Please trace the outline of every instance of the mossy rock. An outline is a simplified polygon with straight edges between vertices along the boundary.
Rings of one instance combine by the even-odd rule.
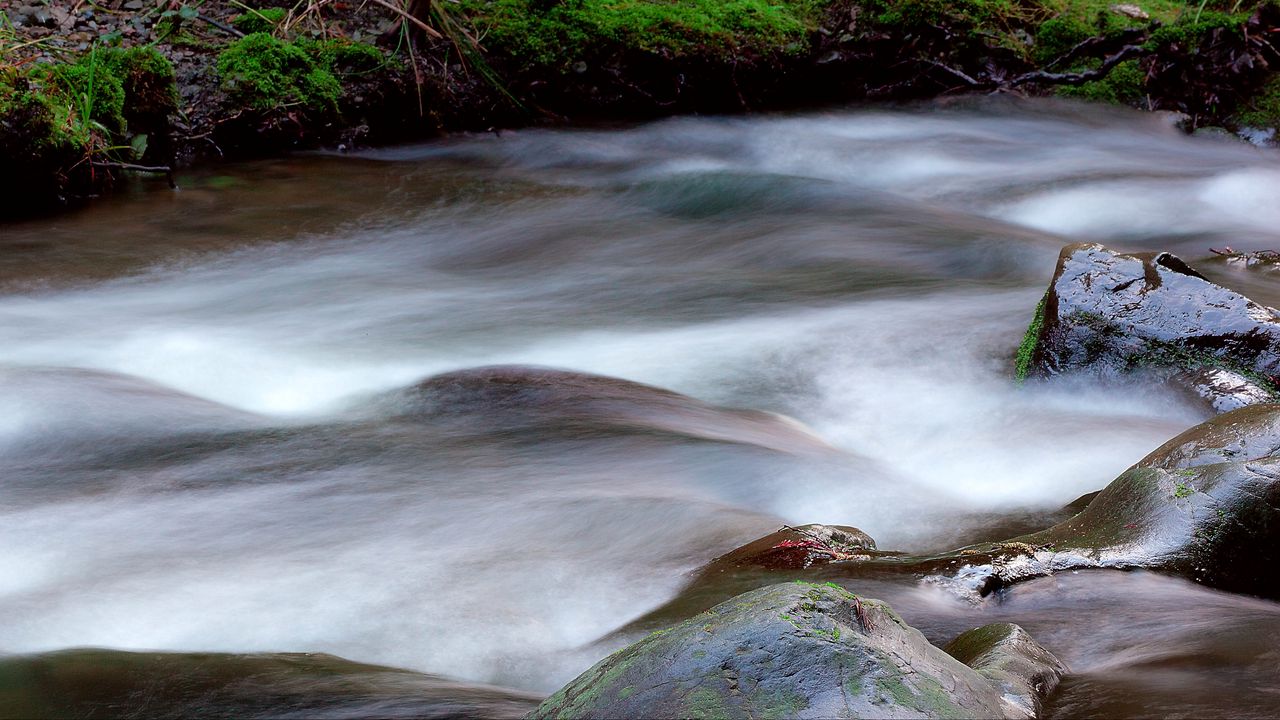
[[[1248,381],[1241,394],[1243,404],[1280,399],[1280,312],[1263,306],[1238,293],[1213,284],[1180,259],[1168,253],[1122,254],[1096,244],[1067,245],[1061,252],[1055,274],[1019,350],[1015,373],[1018,377],[1051,375],[1088,370],[1113,375],[1139,370],[1157,373],[1191,388],[1204,397],[1208,391],[1193,375],[1182,375],[1209,367],[1229,371]],[[1229,404],[1215,404],[1220,410],[1233,407]]]
[[[786,582],[739,595],[670,629],[659,631],[601,661],[542,703],[529,718],[821,718],[854,717],[996,718],[1006,716],[997,690],[976,672],[934,646],[881,601],[859,598],[836,586]]]

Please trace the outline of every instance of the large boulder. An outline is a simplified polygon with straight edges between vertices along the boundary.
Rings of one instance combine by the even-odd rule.
[[[355,717],[404,718],[519,718],[535,707],[538,698],[528,693],[460,682],[406,670],[353,662],[327,654],[297,653],[255,654],[130,652],[99,649],[74,649],[35,655],[0,657],[0,717],[7,718],[283,718],[351,718]]]
[[[776,532],[739,548],[706,565],[673,600],[626,626],[627,633],[647,629],[702,610],[730,596],[786,578],[814,581],[919,577],[976,603],[993,592],[1025,580],[1065,570],[1095,568],[1150,569],[1179,575],[1222,589],[1280,599],[1280,576],[1270,570],[1280,558],[1280,404],[1265,404],[1224,413],[1190,429],[1161,446],[1100,491],[1083,496],[1070,506],[1076,513],[1044,530],[928,556],[881,551],[869,544],[843,552],[813,547],[813,555],[795,554],[797,542],[784,543],[788,536]]]
[[[1152,569],[1177,574],[1217,588],[1280,599],[1280,577],[1273,569],[1280,556],[1280,404],[1249,407],[1220,415],[1177,436],[1140,461],[1098,493],[1079,514],[1048,529],[1002,542],[969,547],[940,560],[946,571],[932,573],[939,583],[959,585],[982,594],[1018,581],[1066,569],[1095,567]]]
[[[473,427],[484,432],[542,436],[563,433],[571,437],[625,433],[659,433],[691,439],[752,445],[783,452],[805,453],[834,451],[830,446],[793,419],[772,412],[718,407],[672,391],[617,378],[549,368],[510,365],[472,368],[434,376],[383,400],[400,417],[452,423],[460,428]]]
[[[1008,623],[994,623],[964,632],[945,646],[944,651],[972,668],[996,687],[1000,693],[1008,715],[1034,718],[1042,715],[1045,699],[1051,695],[1068,669],[1060,660],[1037,642],[1019,625]]]
[[[1197,393],[1221,411],[1257,402],[1280,399],[1277,382],[1280,375],[1280,313],[1209,281],[1170,253],[1122,254],[1096,244],[1072,244],[1061,250],[1056,272],[1019,349],[1016,372],[1019,377],[1052,375],[1087,368],[1117,373],[1146,367],[1162,373]],[[1206,368],[1219,371],[1208,376],[1198,373]]]
[[[761,588],[733,598],[671,628],[660,631],[604,659],[543,702],[530,718],[750,718],[773,717],[803,718],[1012,717],[996,688],[972,669],[931,644],[883,602],[857,597],[837,586],[787,583]]]

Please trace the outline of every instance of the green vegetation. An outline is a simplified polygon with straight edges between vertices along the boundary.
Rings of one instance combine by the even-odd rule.
[[[808,48],[808,37],[826,3],[822,0],[691,0],[687,2],[666,2],[654,0],[463,0],[463,7],[479,30],[488,49],[517,59],[530,65],[566,69],[604,54],[636,51],[659,54],[724,56],[733,53],[799,53]]]
[[[299,40],[295,43],[310,55],[318,67],[325,68],[339,78],[373,73],[392,64],[387,55],[380,49],[370,44],[338,38],[317,41]]]
[[[233,99],[255,110],[266,112],[281,108],[296,108],[318,115],[337,114],[337,102],[342,91],[339,82],[329,69],[318,64],[311,54],[297,44],[281,40],[265,33],[255,33],[245,36],[231,45],[218,56],[217,67],[222,87]]]
[[[258,9],[249,9],[244,13],[231,19],[232,24],[245,35],[264,32],[269,33],[275,30],[286,18],[288,13],[286,9],[278,7],[269,7]]]
[[[1178,481],[1175,486],[1174,497],[1180,499],[1188,497],[1194,493],[1194,489],[1182,481]]]
[[[1150,49],[1154,50],[1167,45],[1175,43],[1194,48],[1214,30],[1224,29],[1237,34],[1242,33],[1244,24],[1248,18],[1248,13],[1234,14],[1212,11],[1205,11],[1181,16],[1178,21],[1155,30],[1150,35],[1146,45]]]
[[[1268,128],[1280,126],[1280,73],[1276,73],[1271,79],[1252,100],[1247,108],[1237,114],[1236,120],[1241,125],[1258,128]]]
[[[1085,83],[1078,86],[1065,86],[1058,88],[1057,95],[1114,104],[1128,104],[1141,99],[1145,96],[1144,88],[1146,76],[1137,60],[1128,60],[1117,65],[1102,79]]]
[[[103,51],[95,49],[73,63],[37,64],[31,72],[33,79],[37,80],[53,94],[68,98],[75,108],[79,121],[96,123],[111,134],[122,134],[125,128],[124,109],[124,92],[122,80],[103,60]]]
[[[145,134],[167,123],[167,116],[177,109],[178,100],[172,64],[152,48],[117,49],[96,47],[72,62],[38,63],[23,67],[0,65],[0,154],[32,174],[31,183],[37,187],[82,166],[87,174],[92,168],[82,162],[87,158],[119,161],[132,160],[145,150]]]
[[[146,116],[166,116],[178,109],[179,101],[174,68],[170,61],[152,46],[141,46],[127,49],[110,49],[101,51],[103,63],[121,82],[125,97],[124,114],[130,125],[136,123],[138,118]]]
[[[1030,371],[1035,352],[1040,342],[1044,323],[1044,311],[1048,296],[1048,291],[1046,291],[1037,306],[1030,324],[1025,332],[1017,353],[1015,365],[1015,379],[1019,382],[1025,381]]]

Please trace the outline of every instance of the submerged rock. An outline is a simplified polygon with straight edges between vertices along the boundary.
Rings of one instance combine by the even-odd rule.
[[[1019,350],[1017,373],[1019,377],[1051,375],[1090,367],[1118,373],[1142,368],[1155,369],[1193,389],[1220,410],[1276,399],[1280,374],[1280,313],[1209,281],[1170,253],[1121,254],[1096,244],[1073,244],[1062,249],[1055,275]],[[1232,376],[1198,376],[1195,372],[1214,368],[1230,372]]]
[[[994,623],[967,631],[954,639],[944,647],[944,651],[972,668],[996,687],[1010,717],[1036,718],[1042,714],[1044,700],[1052,694],[1067,669],[1061,661],[1037,642],[1020,626],[1009,623]]]
[[[331,655],[294,653],[243,655],[215,653],[167,653],[79,649],[26,656],[0,657],[0,718],[109,718],[132,717],[165,718],[214,717],[239,718],[350,718],[354,717],[455,718],[469,717],[518,718],[537,705],[537,696],[510,690],[459,682],[417,672],[352,662]]]
[[[489,366],[451,372],[423,380],[394,401],[401,416],[474,424],[485,432],[526,433],[565,433],[577,437],[595,434],[646,432],[668,434],[692,439],[753,445],[784,452],[825,452],[833,449],[797,421],[775,413],[718,407],[672,391],[617,378],[549,368],[521,366]]]
[[[881,601],[859,598],[838,586],[788,583],[758,589],[731,599],[670,629],[659,631],[601,661],[541,704],[530,718],[745,718],[778,717],[801,718],[1011,717],[997,690],[975,671],[934,646]]]

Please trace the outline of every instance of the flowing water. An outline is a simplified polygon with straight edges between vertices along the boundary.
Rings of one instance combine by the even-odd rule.
[[[1015,386],[1010,360],[1064,243],[1093,239],[1127,250],[1170,250],[1265,304],[1280,304],[1275,277],[1214,263],[1208,247],[1280,248],[1280,155],[1229,141],[1184,137],[1157,117],[1055,104],[984,103],[772,117],[675,119],[637,128],[514,132],[343,156],[314,155],[227,166],[181,178],[179,193],[155,184],[63,217],[0,227],[0,653],[33,653],[78,646],[185,651],[309,651],[547,694],[616,646],[598,640],[672,598],[700,564],[785,522],[855,524],[888,549],[915,550],[965,543],[995,525],[1054,511],[1208,415],[1190,400],[1144,384],[1101,387],[1084,380]],[[976,608],[911,585],[868,585],[937,642],[998,617],[1022,622],[1074,670],[1053,704],[1058,716],[1271,716],[1280,686],[1280,606],[1145,574],[1083,573],[1029,583]],[[676,431],[602,429],[525,406],[516,428],[479,402],[456,413],[425,412],[419,379],[494,363],[544,366],[625,378],[718,405],[783,413],[805,424],[812,447],[777,447],[702,409]]]

